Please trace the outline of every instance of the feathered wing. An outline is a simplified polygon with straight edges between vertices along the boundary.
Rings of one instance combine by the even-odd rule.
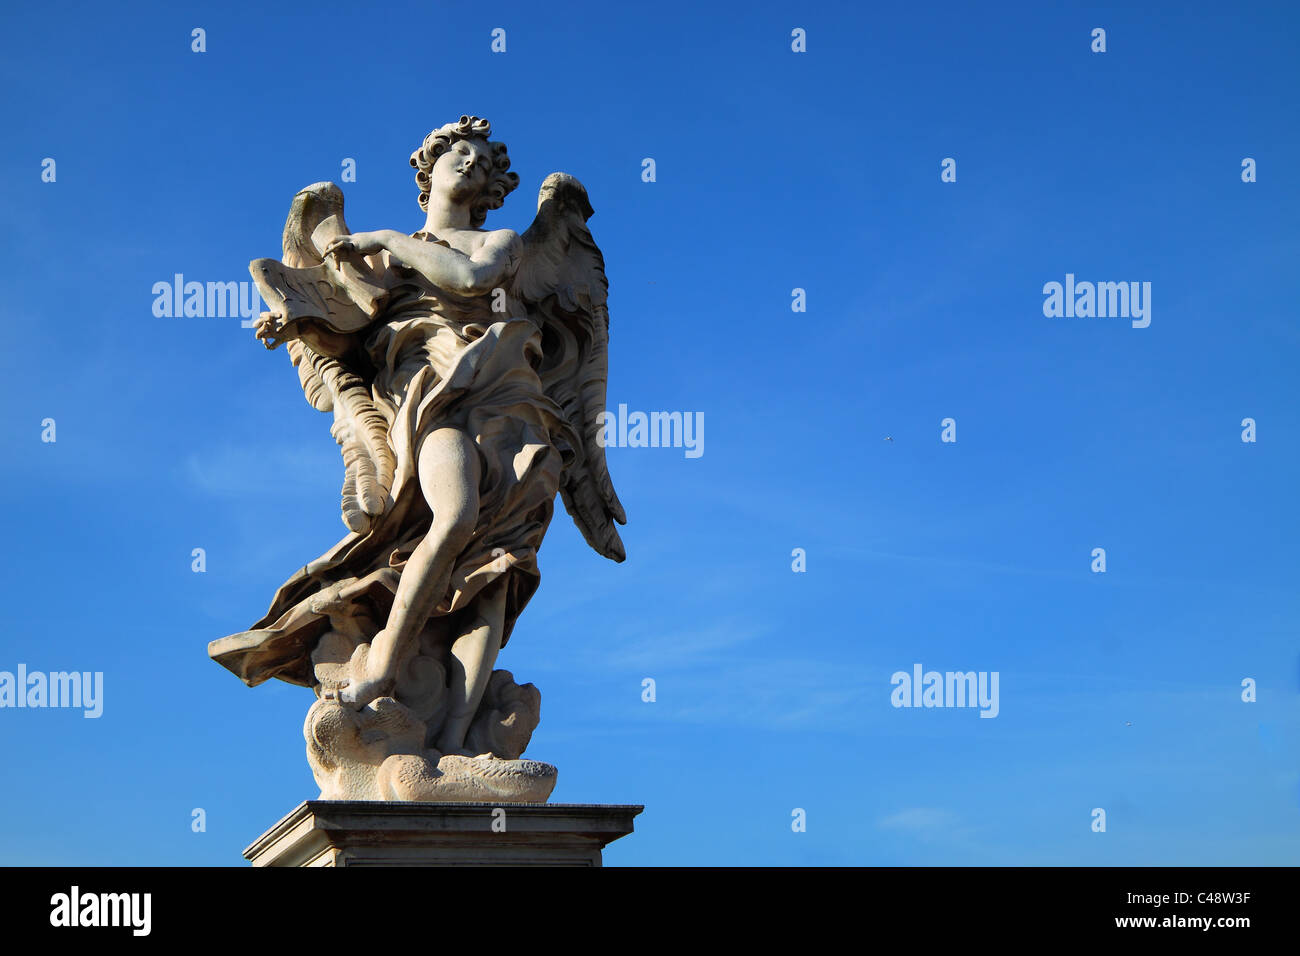
[[[530,316],[542,328],[544,359],[540,374],[548,395],[559,405],[572,429],[569,435],[554,436],[565,462],[560,491],[563,502],[585,539],[598,553],[619,562],[627,557],[616,524],[626,524],[626,515],[612,485],[602,440],[608,370],[608,338],[607,283],[603,257],[586,224],[593,211],[582,183],[565,173],[553,173],[545,180],[539,193],[537,218],[523,236],[523,255],[514,277],[513,295],[527,306]]]
[[[326,266],[318,250],[333,236],[347,234],[341,189],[333,183],[317,183],[296,194],[283,230],[283,264],[270,260],[255,260],[249,268],[264,298],[274,311],[283,311],[291,321],[296,313],[314,318],[332,329],[346,334],[360,331],[380,312],[387,295],[356,262],[343,262],[338,270]],[[301,339],[289,339],[286,347],[308,402],[319,411],[334,413],[333,436],[341,447],[345,468],[341,507],[344,524],[354,532],[365,533],[386,508],[395,473],[395,455],[388,439],[388,421],[374,403],[369,382],[346,364],[344,357],[321,354]]]

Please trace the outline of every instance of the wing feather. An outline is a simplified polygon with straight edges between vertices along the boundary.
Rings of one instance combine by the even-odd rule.
[[[560,492],[563,503],[585,539],[599,554],[620,562],[627,556],[616,525],[626,523],[626,513],[613,488],[602,441],[608,371],[608,339],[607,282],[603,257],[586,224],[593,211],[582,183],[565,173],[552,173],[544,182],[539,193],[537,218],[523,236],[523,255],[511,291],[526,305],[533,320],[542,328],[544,357],[540,374],[548,394],[561,408],[570,427],[567,434],[555,437],[565,460]]]
[[[368,382],[345,364],[342,358],[318,353],[301,339],[291,339],[286,346],[308,403],[321,412],[333,412],[335,421],[331,431],[340,448],[346,470],[340,497],[343,522],[351,530],[363,534],[386,509],[395,474],[396,458],[388,439],[388,421],[373,400]],[[343,193],[337,185],[328,182],[312,184],[295,195],[282,235],[283,265],[304,270],[323,263],[314,235],[324,222],[330,235],[348,232],[343,217]],[[374,315],[383,304],[378,289],[363,276],[344,271],[344,293],[363,314]]]

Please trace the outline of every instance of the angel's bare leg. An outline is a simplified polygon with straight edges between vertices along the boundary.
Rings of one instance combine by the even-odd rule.
[[[455,640],[451,648],[450,701],[445,722],[435,746],[442,754],[462,752],[468,729],[477,711],[499,651],[504,626],[506,589],[504,579],[498,579],[476,599],[474,606],[475,613],[467,630]]]
[[[371,641],[365,675],[340,691],[340,701],[358,708],[389,692],[396,676],[397,662],[403,650],[413,641],[447,591],[455,561],[474,532],[478,517],[480,468],[477,449],[467,434],[455,428],[440,428],[424,438],[417,452],[420,485],[433,515],[430,529],[409,557],[402,572],[387,624]]]

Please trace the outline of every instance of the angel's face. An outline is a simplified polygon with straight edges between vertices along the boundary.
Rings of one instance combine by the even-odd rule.
[[[469,204],[478,196],[487,183],[492,160],[486,141],[479,139],[457,141],[438,157],[431,172],[431,191],[439,191],[458,205]]]

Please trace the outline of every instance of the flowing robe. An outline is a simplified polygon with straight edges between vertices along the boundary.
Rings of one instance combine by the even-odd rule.
[[[503,647],[517,617],[539,585],[537,552],[553,513],[564,460],[551,437],[572,431],[561,410],[547,395],[537,373],[542,357],[541,332],[529,318],[503,318],[526,313],[507,297],[507,313],[493,313],[491,295],[464,298],[433,286],[424,276],[397,263],[385,252],[379,257],[393,291],[382,316],[364,335],[364,347],[376,371],[370,391],[389,424],[388,437],[396,457],[396,471],[388,505],[366,533],[351,533],[288,579],[276,594],[266,615],[248,630],[211,643],[208,653],[251,687],[272,677],[309,686],[314,682],[310,657],[318,638],[330,628],[329,615],[350,617],[356,604],[386,614],[409,556],[429,531],[432,517],[416,472],[421,440],[437,428],[456,427],[472,438],[480,458],[479,512],[475,532],[455,562],[449,586],[433,615],[445,618],[468,606],[487,585],[505,576],[507,592]]]

